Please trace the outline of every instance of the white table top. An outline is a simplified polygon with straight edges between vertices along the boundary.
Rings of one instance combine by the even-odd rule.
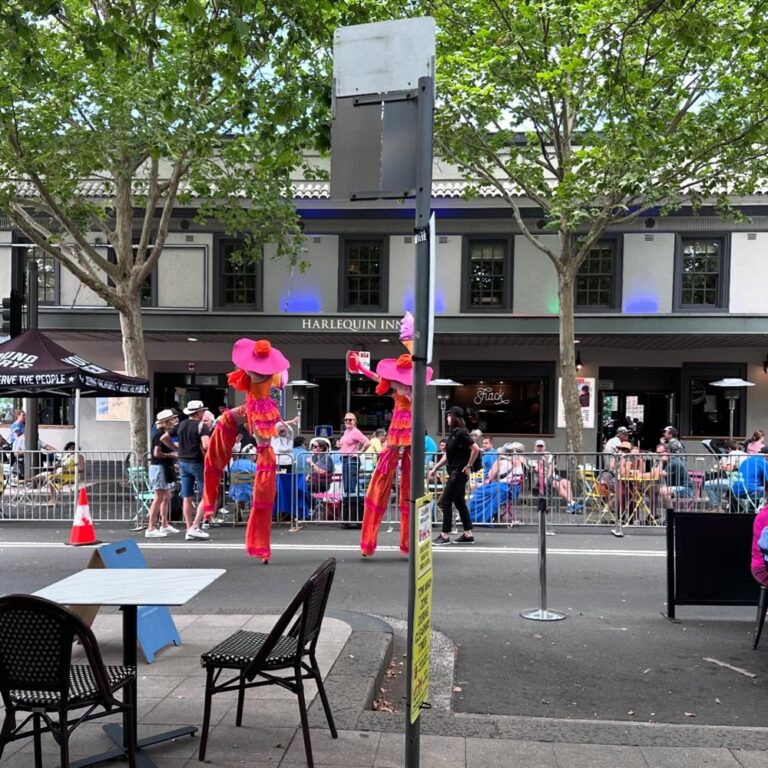
[[[126,569],[93,568],[82,570],[66,578],[35,592],[35,595],[66,605],[111,605],[115,606],[132,605],[183,605],[225,573],[224,569],[189,568],[181,569],[147,568]]]

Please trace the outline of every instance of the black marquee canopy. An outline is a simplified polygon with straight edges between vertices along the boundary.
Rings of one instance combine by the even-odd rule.
[[[149,397],[149,381],[121,374],[92,363],[58,345],[39,330],[28,330],[18,336],[0,344],[0,395],[19,397],[34,397],[44,395],[58,395],[69,396],[79,393],[79,397]]]

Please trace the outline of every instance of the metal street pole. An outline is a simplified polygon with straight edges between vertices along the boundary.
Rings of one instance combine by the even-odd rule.
[[[406,674],[407,678],[405,731],[406,735],[405,768],[418,768],[420,756],[420,717],[412,724],[410,715],[413,693],[413,643],[414,639],[419,522],[416,501],[424,494],[426,377],[429,313],[430,266],[429,226],[432,182],[434,87],[433,77],[420,77],[418,84],[418,141],[416,173],[414,327],[411,452],[410,552],[409,563],[407,654]]]
[[[26,398],[25,448],[27,452],[24,464],[25,470],[25,479],[29,479],[39,472],[39,467],[42,455],[38,453],[39,427],[38,398]],[[28,261],[27,268],[27,293],[26,297],[27,309],[27,328],[36,330],[38,326],[38,262],[33,258]]]

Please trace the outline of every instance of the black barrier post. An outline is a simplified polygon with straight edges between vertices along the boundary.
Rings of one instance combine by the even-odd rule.
[[[539,519],[538,523],[539,545],[539,608],[520,612],[522,617],[530,620],[541,621],[556,621],[566,619],[565,613],[547,610],[547,588],[546,565],[546,515],[547,509],[546,498],[539,497],[538,502]]]
[[[667,554],[667,618],[671,619],[675,619],[675,589],[674,585],[675,573],[675,516],[674,509],[671,508],[666,510],[666,522],[667,528],[666,532]]]

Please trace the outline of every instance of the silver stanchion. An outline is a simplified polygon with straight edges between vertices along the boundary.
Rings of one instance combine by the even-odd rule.
[[[612,535],[619,538],[624,536],[623,527],[623,521],[624,509],[628,502],[627,495],[627,490],[623,485],[623,481],[620,470],[616,482],[616,494],[615,498],[616,512],[616,525],[611,531]]]
[[[566,618],[566,614],[547,609],[546,560],[546,498],[539,497],[538,504],[539,519],[538,523],[539,543],[539,608],[521,612],[521,616],[526,619],[538,621],[558,621]]]

